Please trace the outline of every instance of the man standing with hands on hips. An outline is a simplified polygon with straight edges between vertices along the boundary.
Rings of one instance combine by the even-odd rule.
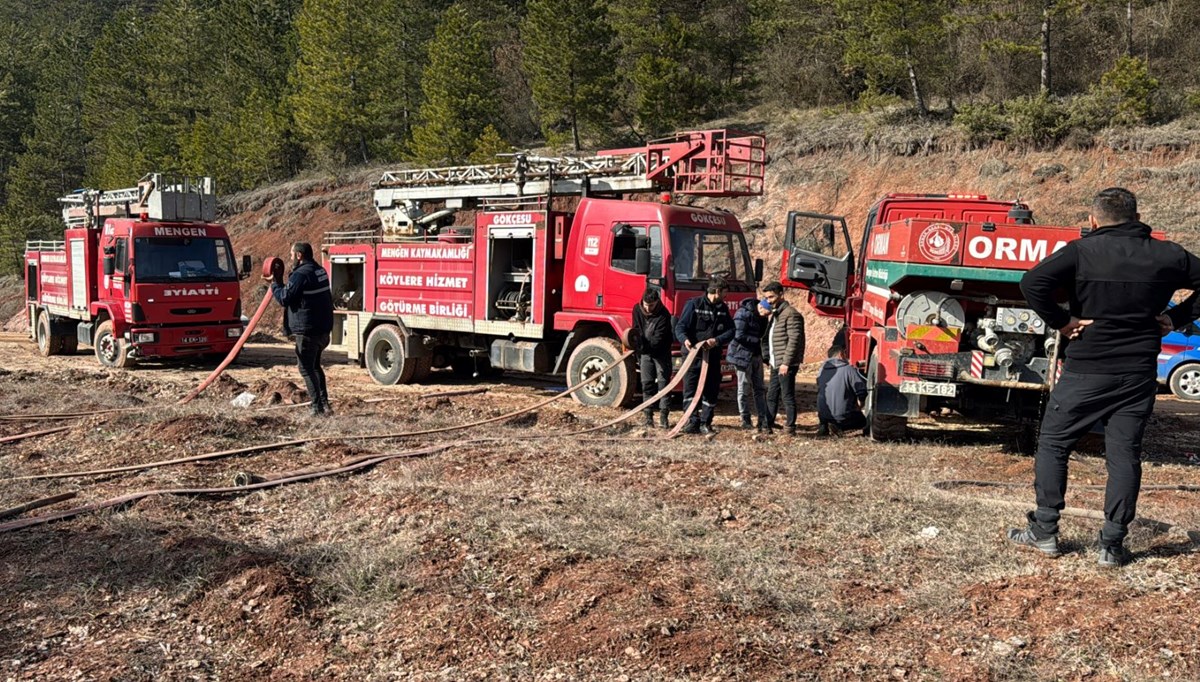
[[[1104,509],[1105,521],[1099,535],[1098,564],[1103,567],[1120,567],[1133,559],[1124,541],[1135,515],[1141,480],[1142,439],[1157,394],[1157,361],[1162,335],[1200,316],[1200,294],[1193,294],[1186,302],[1162,314],[1178,289],[1200,290],[1200,259],[1177,244],[1152,238],[1150,227],[1140,222],[1135,195],[1122,187],[1100,191],[1093,199],[1089,220],[1092,231],[1043,260],[1023,277],[1020,287],[1031,308],[1066,340],[1064,370],[1048,399],[1035,458],[1036,511],[1027,513],[1027,527],[1009,529],[1008,536],[1013,543],[1033,547],[1047,556],[1058,556],[1058,523],[1066,492],[1068,458],[1077,441],[1099,421],[1105,428],[1107,479]],[[1068,311],[1057,305],[1059,291],[1066,293]]]
[[[271,281],[272,296],[284,309],[284,332],[293,336],[299,369],[311,401],[310,413],[315,416],[332,414],[327,392],[325,376],[321,363],[322,352],[329,345],[333,322],[333,302],[329,279],[325,270],[315,261],[311,244],[299,242],[292,246],[293,269],[285,285],[280,271],[274,272],[272,276],[263,276]]]
[[[733,339],[735,330],[732,318],[724,299],[729,286],[723,278],[715,276],[709,280],[706,293],[690,300],[686,303],[674,330],[676,339],[687,353],[697,346],[704,349],[685,375],[683,394],[685,410],[690,405],[697,391],[701,392],[700,410],[693,412],[682,432],[692,434],[715,434],[712,424],[714,409],[719,395],[723,346]],[[706,358],[709,366],[704,387],[698,386],[702,362]]]

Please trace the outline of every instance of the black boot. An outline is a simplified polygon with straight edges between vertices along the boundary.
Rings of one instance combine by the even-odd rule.
[[[754,428],[754,424],[750,418],[746,416],[743,416],[741,424],[741,429],[746,430],[750,430]]]
[[[670,425],[668,417],[670,412],[667,410],[661,410],[659,414],[659,424],[661,428],[665,430],[670,429]]]
[[[710,423],[704,423],[699,426],[699,433],[703,435],[715,435],[717,432]]]
[[[643,411],[644,416],[643,421],[643,425],[647,427],[654,427],[653,411],[648,409]]]
[[[334,412],[332,408],[328,399],[324,399],[321,404],[321,409],[324,416],[330,417],[334,416]]]

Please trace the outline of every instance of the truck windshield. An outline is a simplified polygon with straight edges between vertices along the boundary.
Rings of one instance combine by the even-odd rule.
[[[233,262],[232,251],[228,240],[223,238],[191,237],[167,238],[135,238],[134,255],[137,281],[144,283],[167,283],[181,281],[237,281],[237,273]]]
[[[670,226],[670,244],[673,272],[676,284],[685,288],[704,288],[712,275],[724,277],[734,288],[754,287],[750,257],[743,235],[737,232],[719,231],[683,226]]]

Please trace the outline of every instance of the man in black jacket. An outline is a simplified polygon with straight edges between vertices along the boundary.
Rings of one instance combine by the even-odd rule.
[[[1156,364],[1163,334],[1200,316],[1197,294],[1164,315],[1163,311],[1177,289],[1200,289],[1200,260],[1176,244],[1151,238],[1151,228],[1140,222],[1135,196],[1126,189],[1110,188],[1098,193],[1092,203],[1089,235],[1070,243],[1025,274],[1020,286],[1031,307],[1066,340],[1064,371],[1048,399],[1035,460],[1037,510],[1028,514],[1028,526],[1009,530],[1009,539],[1019,544],[1031,546],[1050,556],[1058,556],[1058,520],[1065,503],[1068,457],[1075,444],[1097,421],[1104,425],[1108,477],[1105,499],[1105,521],[1100,534],[1099,565],[1109,568],[1124,565],[1132,558],[1123,543],[1135,514],[1141,479],[1142,437],[1157,395]],[[1066,291],[1069,311],[1056,305],[1056,292]]]
[[[644,399],[648,399],[656,393],[665,389],[669,381],[671,373],[671,316],[663,305],[657,288],[648,287],[644,292],[641,302],[634,306],[632,313],[633,327]],[[665,430],[668,426],[670,394],[663,396],[659,402],[660,424]],[[644,410],[644,422],[646,426],[654,426],[654,406],[647,406]]]
[[[330,342],[330,335],[333,325],[333,301],[327,272],[314,260],[311,244],[301,242],[294,244],[292,251],[294,267],[286,285],[282,281],[281,275],[271,283],[272,295],[285,309],[284,322],[285,333],[293,335],[300,373],[305,383],[311,402],[310,410],[313,415],[331,415],[332,411],[329,404],[325,377],[321,364],[321,354]]]
[[[689,406],[698,389],[702,391],[700,409],[692,414],[683,433],[715,434],[712,423],[714,409],[718,398],[721,379],[721,360],[724,346],[733,338],[735,330],[727,304],[723,300],[729,287],[723,278],[713,276],[709,281],[706,294],[687,301],[675,327],[675,337],[687,353],[696,345],[706,349],[690,368],[685,376],[683,397],[685,409]],[[699,386],[701,362],[707,356],[709,367],[704,387]]]

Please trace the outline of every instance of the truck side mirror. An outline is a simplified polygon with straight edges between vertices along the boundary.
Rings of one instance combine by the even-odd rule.
[[[250,276],[252,268],[252,257],[248,254],[243,254],[241,270],[239,274],[239,279],[246,279]]]
[[[650,274],[651,253],[649,248],[644,247],[636,248],[635,255],[635,259],[634,268],[635,274],[645,276]]]
[[[759,258],[754,261],[754,280],[756,283],[762,281],[764,276],[764,263],[763,259]]]
[[[103,274],[106,276],[110,276],[114,274],[115,270],[115,256],[111,255],[105,255],[102,260]]]

